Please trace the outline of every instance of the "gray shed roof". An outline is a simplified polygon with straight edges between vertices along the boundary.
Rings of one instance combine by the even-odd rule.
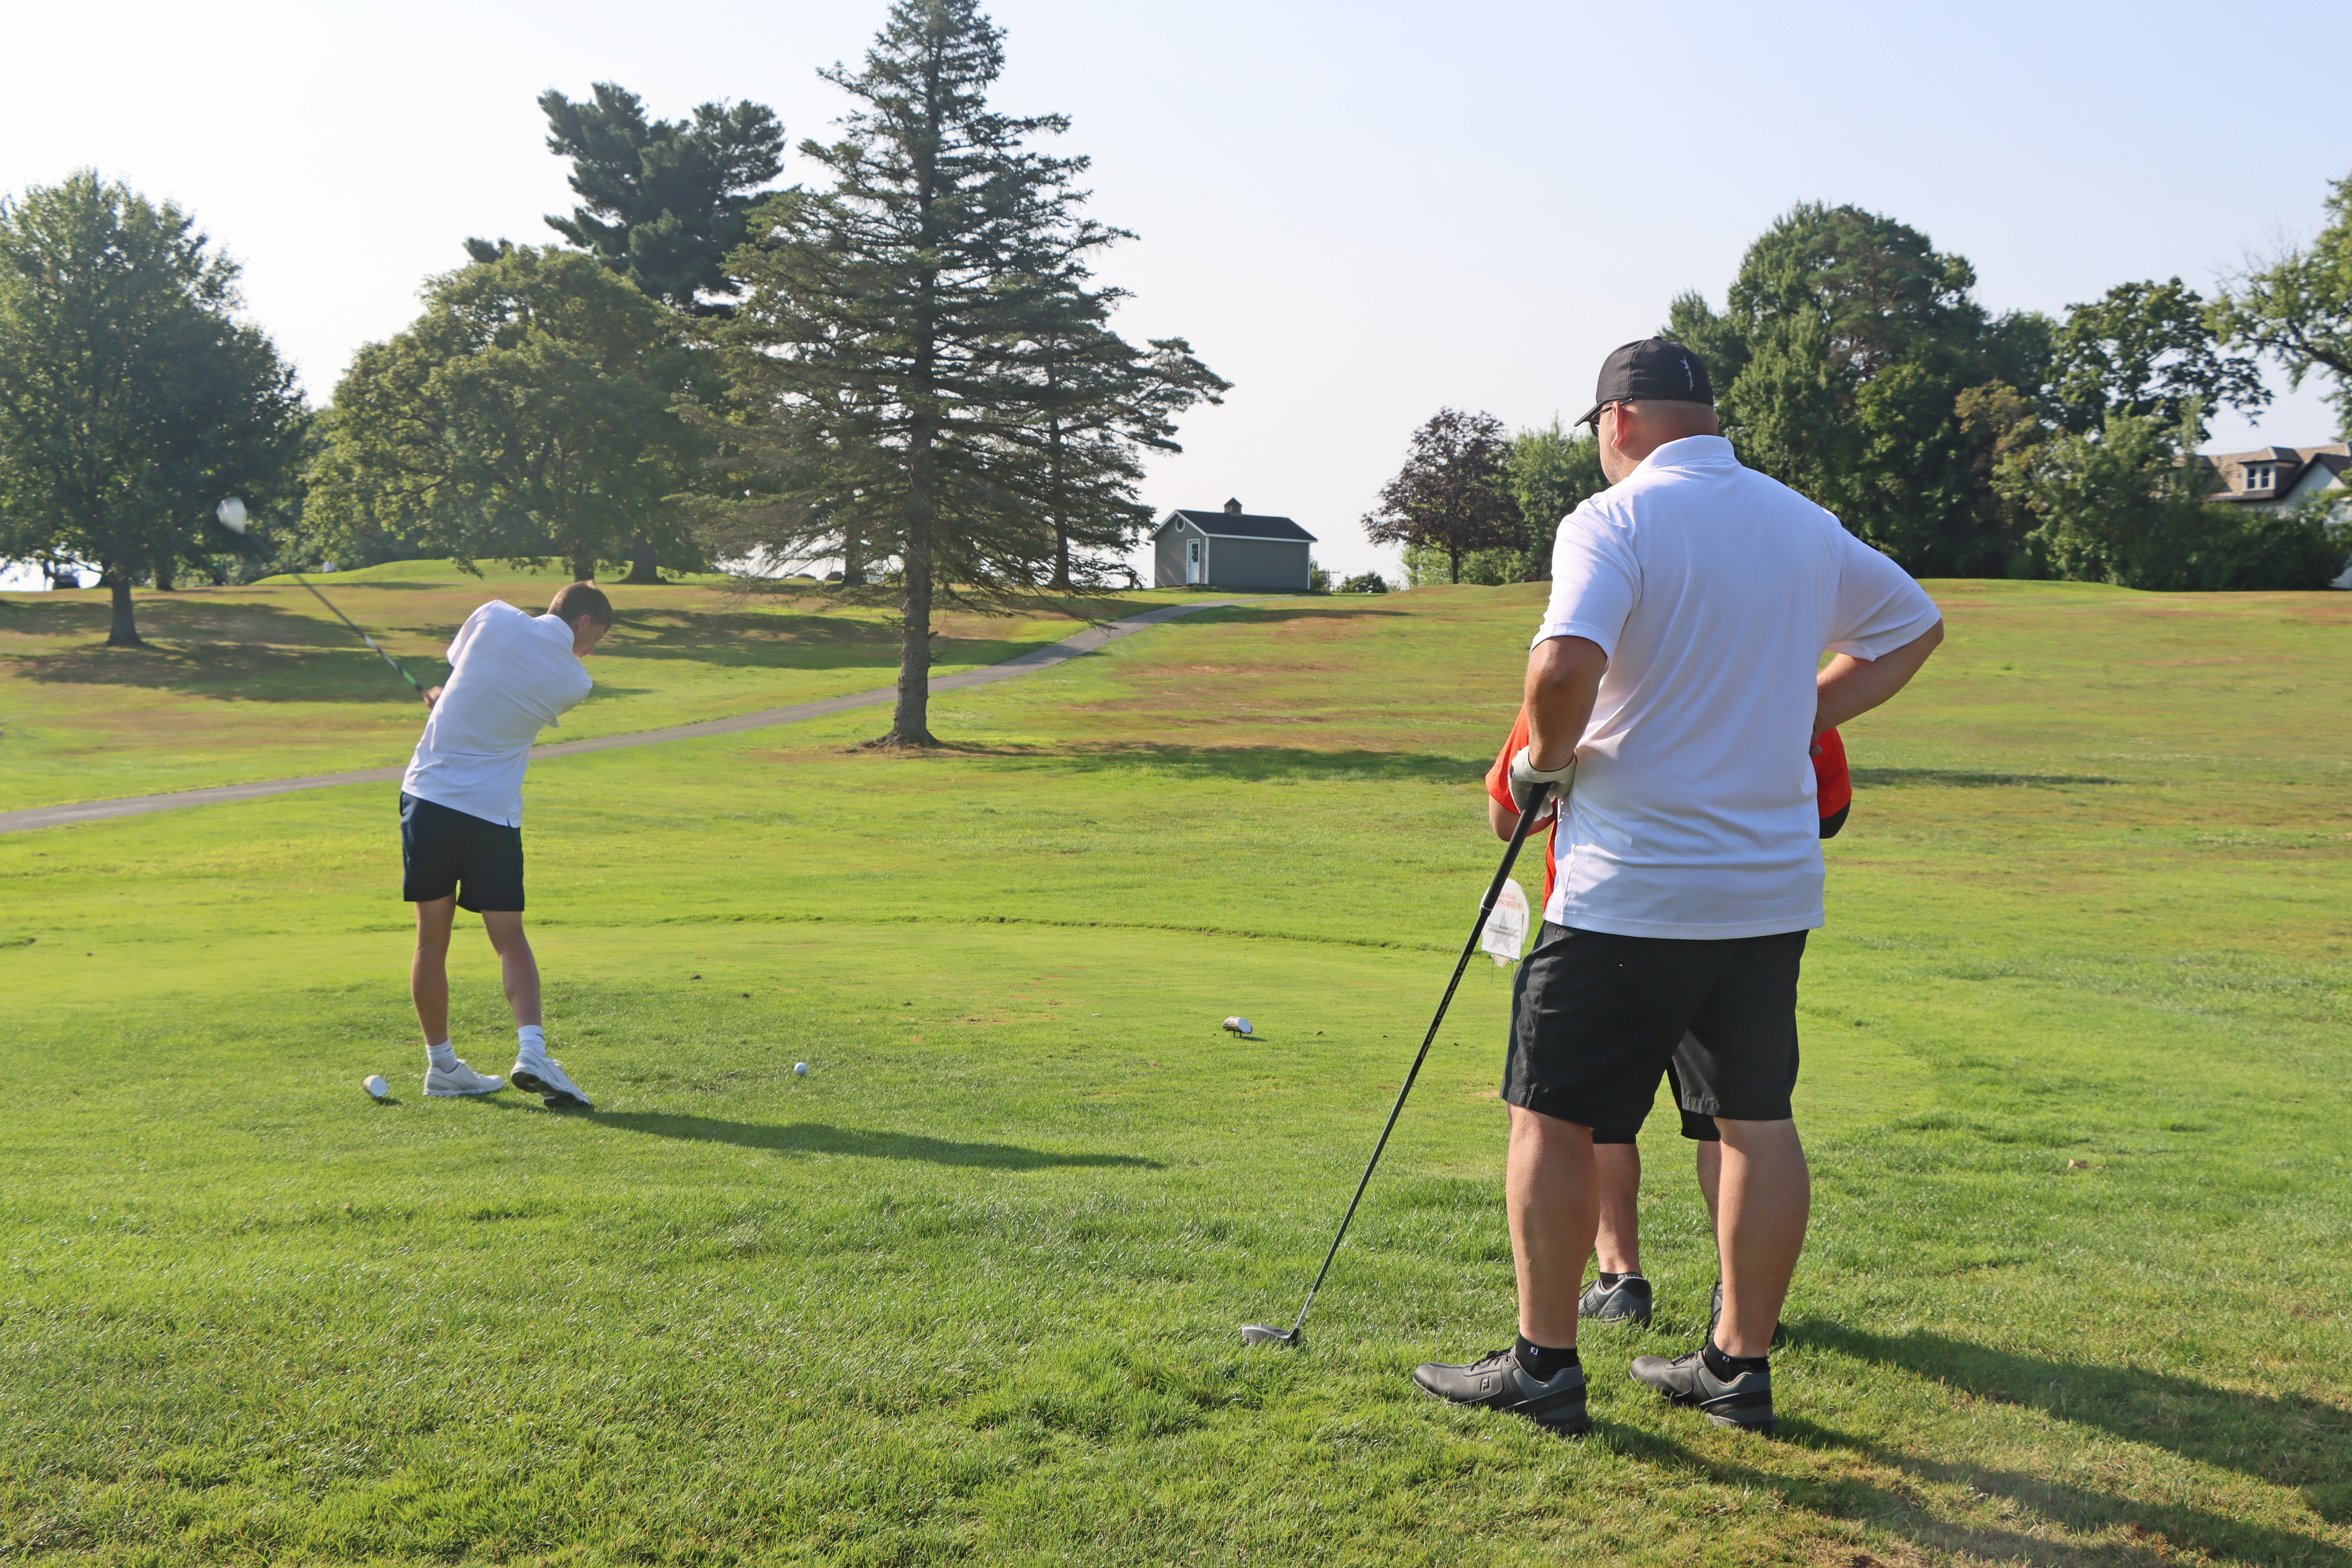
[[[1176,509],[1162,525],[1162,529],[1181,518],[1211,537],[1316,542],[1318,538],[1286,517],[1230,513],[1225,511]]]

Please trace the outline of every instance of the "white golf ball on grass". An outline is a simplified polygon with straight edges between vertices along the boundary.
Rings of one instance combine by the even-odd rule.
[[[805,1077],[809,1070],[809,1066],[805,1061],[795,1063],[793,1070],[796,1076]]]

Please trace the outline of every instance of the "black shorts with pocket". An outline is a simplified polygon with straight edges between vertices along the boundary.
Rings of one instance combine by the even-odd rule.
[[[1769,1121],[1790,1119],[1799,1062],[1795,1005],[1806,931],[1737,939],[1670,939],[1586,931],[1545,921],[1516,979],[1511,1039],[1501,1095],[1507,1102],[1622,1139],[1639,1131],[1654,1100],[1659,1080],[1672,1067],[1686,1131],[1696,1118]]]
[[[456,893],[457,906],[473,912],[522,912],[524,909],[524,864],[520,827],[495,823],[403,793],[399,798],[404,866],[404,900],[412,902],[432,901]]]

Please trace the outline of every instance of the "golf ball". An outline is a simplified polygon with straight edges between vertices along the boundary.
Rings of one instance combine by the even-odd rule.
[[[793,1069],[796,1076],[806,1076],[809,1070],[808,1064],[803,1061],[795,1064]]]
[[[371,1097],[381,1100],[388,1096],[388,1084],[381,1074],[368,1076],[362,1082],[362,1087]]]

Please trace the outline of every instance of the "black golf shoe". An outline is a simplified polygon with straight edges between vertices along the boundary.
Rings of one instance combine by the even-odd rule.
[[[1604,1322],[1630,1321],[1645,1328],[1652,1321],[1653,1293],[1651,1283],[1640,1274],[1621,1275],[1613,1287],[1596,1279],[1585,1289],[1578,1303],[1579,1316]]]
[[[1671,1359],[1650,1355],[1634,1358],[1628,1375],[1653,1387],[1674,1403],[1696,1406],[1713,1425],[1770,1434],[1775,1425],[1769,1371],[1744,1372],[1727,1381],[1719,1379],[1706,1367],[1703,1352],[1696,1351]]]
[[[1415,1384],[1426,1393],[1453,1404],[1479,1405],[1522,1415],[1548,1429],[1573,1436],[1591,1431],[1585,1372],[1580,1365],[1563,1369],[1549,1381],[1538,1381],[1520,1368],[1515,1349],[1506,1347],[1466,1365],[1423,1363],[1412,1373]]]

